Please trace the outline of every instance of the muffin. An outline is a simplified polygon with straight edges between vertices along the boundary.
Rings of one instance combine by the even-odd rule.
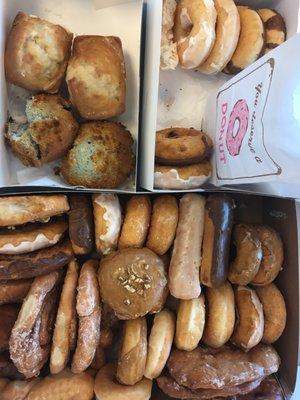
[[[14,154],[21,160],[24,165],[34,167],[39,167],[46,163],[59,159],[65,154],[71,146],[76,136],[78,129],[78,125],[72,114],[69,110],[70,102],[58,95],[40,94],[33,96],[27,100],[26,107],[26,111],[27,123],[22,124],[12,121],[8,122],[5,137]]]
[[[120,123],[95,121],[82,124],[80,127],[78,136],[75,141],[73,146],[66,157],[63,161],[61,169],[61,174],[68,183],[77,186],[83,186],[91,188],[115,188],[122,184],[128,178],[134,167],[133,142],[131,134]]]

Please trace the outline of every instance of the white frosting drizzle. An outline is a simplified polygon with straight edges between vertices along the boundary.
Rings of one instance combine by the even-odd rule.
[[[154,172],[154,184],[155,188],[166,189],[191,189],[200,187],[202,185],[209,179],[210,175],[206,176],[207,175],[197,176],[191,176],[185,180],[180,177],[176,169],[172,169],[167,172],[163,173],[159,172]]]
[[[26,240],[22,242],[15,246],[15,245],[11,243],[7,243],[0,248],[0,254],[6,254],[8,255],[13,254],[17,254],[36,251],[37,250],[56,244],[59,240],[62,235],[61,234],[57,234],[51,239],[47,238],[44,234],[41,233],[37,235],[33,241]]]

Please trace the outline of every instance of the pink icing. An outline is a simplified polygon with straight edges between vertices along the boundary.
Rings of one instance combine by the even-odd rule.
[[[249,118],[249,111],[248,106],[246,101],[240,98],[236,103],[231,113],[229,120],[226,136],[226,143],[228,151],[231,156],[235,156],[239,154],[243,139],[247,131]],[[238,130],[235,136],[233,131],[236,120],[238,120],[239,124]]]

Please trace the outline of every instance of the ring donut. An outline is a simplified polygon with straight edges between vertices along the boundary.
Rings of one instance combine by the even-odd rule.
[[[277,11],[270,9],[259,9],[257,11],[261,18],[264,24],[266,32],[266,45],[264,50],[264,54],[268,53],[271,50],[275,48],[281,44],[286,40],[286,34],[287,34],[285,21],[281,15]]]
[[[176,8],[174,27],[174,34],[177,46],[179,61],[182,67],[186,69],[195,69],[207,58],[214,44],[215,38],[216,11],[213,0],[193,0],[192,2],[189,0],[180,0]]]
[[[230,115],[228,126],[226,134],[226,144],[228,151],[231,156],[236,156],[240,153],[240,149],[244,138],[248,128],[249,116],[249,110],[246,100],[241,99],[236,102],[232,111]],[[238,129],[235,133],[235,125],[237,120],[238,122]]]

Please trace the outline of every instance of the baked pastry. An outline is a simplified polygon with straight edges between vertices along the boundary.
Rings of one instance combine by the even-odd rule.
[[[158,197],[154,199],[153,203],[151,219],[150,223],[150,227],[147,239],[146,246],[147,247],[157,254],[161,256],[167,253],[172,244],[174,240],[175,235],[178,221],[178,207],[176,198],[170,195],[164,195]]]
[[[264,329],[264,317],[262,305],[255,291],[248,287],[238,286],[235,290],[235,301],[237,312],[237,320],[234,332],[230,340],[236,345],[247,351],[257,345],[262,340]]]
[[[94,228],[93,221],[92,206],[90,200],[87,196],[81,195],[75,195],[73,194],[69,196],[70,207],[69,218],[69,235],[73,250],[74,254],[78,255],[82,255],[90,253],[92,251],[94,242]]]
[[[246,6],[237,6],[240,18],[241,27],[239,39],[236,49],[231,59],[223,71],[229,74],[236,74],[250,65],[258,59],[263,54],[265,46],[265,34],[264,25],[258,13],[254,10]]]
[[[36,221],[46,222],[51,216],[62,214],[69,210],[69,206],[67,198],[65,195],[30,195],[26,196],[12,196],[0,197],[0,227],[6,227],[24,224]]]
[[[258,388],[253,391],[249,396],[241,400],[254,400],[258,399],[279,400],[284,400],[284,397],[282,389],[276,378],[272,376],[267,376],[261,383]]]
[[[18,316],[19,310],[19,306],[17,305],[11,304],[8,304],[0,306],[0,322],[1,320],[0,329],[0,352],[1,352],[8,349],[9,347],[9,340],[11,332],[12,329]]]
[[[180,63],[183,68],[190,69],[195,69],[207,58],[211,51],[215,41],[215,27],[217,15],[213,0],[195,0],[191,2],[190,0],[180,0],[177,6],[175,17],[174,30],[174,34],[177,45],[177,49]]]
[[[230,338],[233,332],[235,323],[235,304],[234,293],[231,284],[227,281],[218,288],[207,288],[205,295],[207,303],[207,317],[203,337],[203,341],[205,344],[214,348],[219,348],[225,344]]]
[[[174,40],[173,30],[174,22],[174,18],[177,4],[175,0],[164,0],[163,3],[162,24],[161,39],[160,69],[164,70],[173,70],[177,68],[178,62],[177,45]]]
[[[231,59],[238,43],[240,31],[240,17],[236,6],[234,0],[215,0],[214,4],[217,12],[216,33],[216,39],[212,49],[208,57],[196,70],[208,75],[215,74],[222,71],[223,69]]]
[[[128,385],[134,385],[142,379],[144,374],[146,364],[147,352],[147,323],[145,317],[141,317],[136,319],[125,321],[124,325],[123,334],[117,366],[116,377],[120,383]]]
[[[101,308],[99,290],[99,286],[96,272],[98,264],[97,260],[90,260],[85,263],[81,269],[78,282],[76,304],[76,310],[79,318],[78,329],[78,335],[76,349],[72,361],[72,372],[77,373],[82,372],[88,368],[92,362],[99,342],[100,334]]]
[[[97,36],[88,35],[84,36],[76,36],[73,43],[72,56],[69,61],[67,69],[66,79],[71,101],[83,118],[96,120],[109,118],[119,115],[125,111],[126,86],[125,79],[125,64],[121,41],[118,37],[110,36]]]
[[[93,378],[88,374],[83,372],[81,373],[73,374],[68,368],[55,375],[49,375],[39,381],[30,391],[25,400],[39,400],[43,399],[60,400],[92,400],[94,394],[93,390],[94,384]]]
[[[234,227],[233,234],[233,239],[236,250],[236,258],[230,263],[228,278],[233,284],[246,285],[250,283],[257,273],[262,259],[262,247],[256,229],[250,225],[240,224]]]
[[[167,190],[171,189],[178,190],[185,190],[199,188],[211,177],[212,169],[210,161],[206,161],[198,164],[193,164],[186,166],[167,166],[155,164],[154,175],[154,187],[158,189],[163,189]]]
[[[15,18],[7,39],[4,59],[5,63],[5,72],[7,81],[16,85],[32,91],[45,91],[51,93],[57,93],[62,82],[70,55],[73,35],[60,26],[34,16],[19,12]]]
[[[68,228],[68,224],[64,221],[59,220],[36,226],[31,226],[23,227],[12,230],[0,231],[0,254],[12,255],[31,252],[52,246],[58,243]]]
[[[268,285],[263,287],[257,287],[256,292],[258,296],[263,308],[264,318],[264,330],[262,340],[265,343],[271,344],[278,340],[282,334],[285,328],[286,324],[287,314],[285,302],[284,298],[279,289],[272,283]]]
[[[76,186],[85,186],[91,188],[115,188],[122,184],[128,178],[134,167],[133,144],[133,140],[131,135],[121,124],[113,122],[91,122],[80,125],[79,133],[71,149],[66,157],[62,162],[61,173],[64,179],[69,183]]]
[[[199,297],[201,290],[199,278],[199,271],[201,260],[201,247],[203,234],[204,218],[205,198],[196,194],[186,194],[180,199],[179,208],[179,218],[169,270],[169,285],[170,293],[176,298],[185,300]]]
[[[35,379],[25,380],[27,381],[18,380],[10,381],[5,387],[3,391],[1,391],[1,400],[22,400],[26,399],[28,394],[32,389],[39,381],[41,379],[37,378],[33,378]]]
[[[222,285],[227,279],[229,253],[230,245],[231,233],[233,222],[233,216],[234,202],[230,197],[225,194],[213,194],[208,196],[205,207],[205,217],[203,243],[203,250],[201,267],[200,272],[200,279],[201,283],[209,287],[217,287]]]
[[[199,298],[188,300],[180,300],[179,306],[177,314],[176,326],[175,343],[176,347],[181,350],[190,351],[196,348],[201,340],[205,323],[205,301],[204,296],[202,293]]]
[[[257,10],[257,11],[261,18],[264,24],[266,36],[266,41],[265,45],[264,54],[268,53],[271,50],[275,48],[281,44],[286,40],[286,26],[285,22],[283,18],[276,10],[270,9],[265,8]]]
[[[142,248],[146,239],[150,223],[151,213],[151,203],[149,197],[145,195],[137,195],[130,198],[126,205],[126,209],[123,223],[119,240],[118,247],[121,249],[128,247],[135,247]]]
[[[12,121],[8,122],[5,134],[6,141],[15,155],[20,159],[25,166],[39,167],[47,163],[58,159],[65,155],[71,146],[76,136],[78,129],[78,124],[69,109],[71,104],[65,99],[58,95],[42,94],[37,94],[28,99],[26,105],[26,110],[27,122],[24,124]]]
[[[30,288],[32,281],[32,279],[19,279],[21,280],[16,280],[0,281],[0,305],[10,303],[22,303],[24,298],[25,298]]]
[[[122,219],[122,212],[118,197],[117,195],[113,194],[95,194],[93,197],[93,210],[94,214],[95,236],[96,248],[99,253],[104,255],[108,254],[117,248],[118,241],[121,229]]]
[[[281,238],[279,234],[273,229],[268,226],[262,225],[256,227],[258,237],[262,244],[262,253],[263,251],[262,260],[258,272],[255,276],[251,282],[251,284],[259,286],[267,285],[274,281],[278,275],[282,268],[284,257],[283,243]]]
[[[155,163],[162,165],[181,166],[199,163],[209,158],[213,145],[211,138],[203,132],[192,128],[169,128],[158,131],[156,134],[155,155]]]
[[[52,374],[60,372],[64,369],[68,361],[71,348],[71,325],[75,307],[76,291],[78,276],[78,266],[76,262],[72,260],[69,264],[66,274],[60,298],[59,305],[56,317],[55,326],[53,334],[52,343],[50,362],[50,370]]]
[[[99,275],[99,282],[102,300],[114,310],[119,319],[134,319],[147,314],[160,311],[165,301],[167,294],[167,282],[164,265],[162,261],[157,255],[147,248],[138,249],[132,248],[127,248],[113,253],[105,258],[100,262]]]
[[[45,297],[41,311],[40,320],[41,318],[39,333],[39,342],[41,347],[50,346],[52,339],[57,310],[58,308],[59,297],[61,289],[61,285],[63,278],[63,274],[61,270],[59,273],[59,277],[57,282],[53,288]]]
[[[166,364],[168,357],[169,357],[174,337],[176,320],[175,316],[170,310],[164,309],[155,316],[148,341],[148,346],[147,359],[146,366],[144,374],[146,378],[151,379],[157,378],[161,373]]]
[[[134,385],[128,386],[123,385],[119,383],[115,380],[115,376],[116,366],[113,364],[106,364],[98,373],[96,376],[94,389],[96,400],[150,400],[151,396],[152,385],[152,381],[148,379],[144,378],[139,382]]]
[[[30,253],[6,256],[0,255],[0,280],[20,279],[36,277],[37,276],[46,274],[50,272],[61,268],[64,266],[74,258],[70,242],[68,240],[64,240],[52,247],[35,251]]]

